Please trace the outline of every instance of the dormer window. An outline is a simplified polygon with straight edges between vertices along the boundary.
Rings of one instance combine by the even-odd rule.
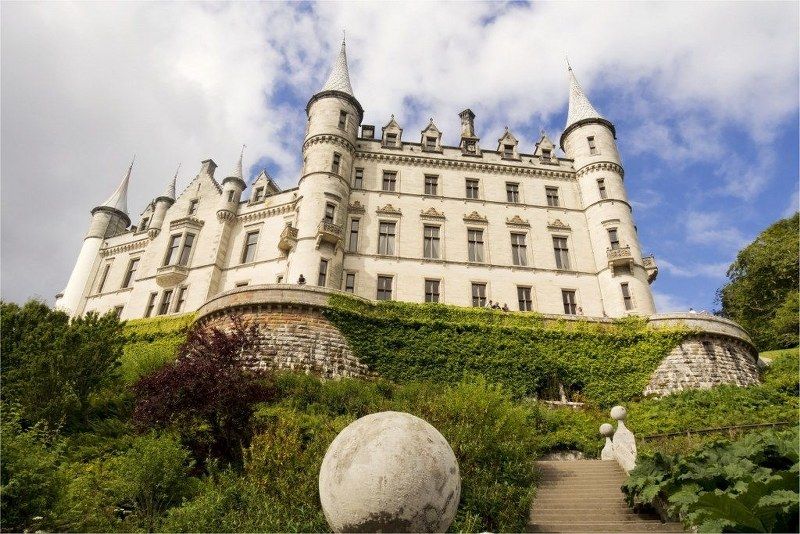
[[[426,149],[429,150],[436,150],[437,138],[433,136],[426,136],[425,145]]]
[[[503,147],[503,158],[508,159],[513,159],[514,157],[514,145],[512,144],[504,144]]]
[[[188,214],[191,215],[195,214],[197,210],[197,206],[199,201],[198,199],[194,199],[190,201],[189,209],[188,210]]]
[[[256,188],[253,194],[253,202],[259,202],[263,200],[264,196],[264,187],[260,187]]]
[[[388,147],[396,147],[397,145],[397,134],[395,133],[387,133],[386,136],[386,141],[385,145]]]
[[[346,111],[340,111],[338,126],[341,129],[346,129],[347,123],[347,119],[348,115]]]
[[[365,139],[374,139],[375,131],[375,127],[372,125],[363,125],[362,128],[361,133],[361,137]]]
[[[542,159],[544,159],[548,160],[552,159],[552,151],[549,149],[543,149],[542,152]]]

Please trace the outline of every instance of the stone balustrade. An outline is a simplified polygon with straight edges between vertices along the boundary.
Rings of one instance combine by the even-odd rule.
[[[334,245],[338,244],[342,238],[343,233],[342,226],[322,220],[318,226],[318,241],[323,242],[328,242]]]
[[[280,235],[278,246],[279,249],[285,252],[289,251],[293,248],[297,241],[298,237],[298,229],[289,225],[285,226]]]
[[[624,422],[627,417],[627,410],[621,406],[614,406],[610,413],[611,417],[617,421],[617,426],[616,430],[610,423],[605,423],[600,426],[600,434],[605,437],[606,442],[601,454],[601,460],[616,460],[625,472],[628,473],[635,467],[637,454],[637,450],[634,435],[626,426]]]
[[[607,251],[608,265],[613,268],[615,266],[629,265],[633,263],[633,257],[630,245],[625,245],[627,246],[615,248],[608,248]]]

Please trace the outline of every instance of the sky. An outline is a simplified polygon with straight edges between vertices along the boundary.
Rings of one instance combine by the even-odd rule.
[[[714,297],[738,251],[768,225],[798,209],[798,2],[577,3],[418,3],[409,1],[393,3],[337,2],[254,3],[172,2],[0,3],[0,298],[20,303],[32,297],[51,302],[65,286],[90,220],[89,211],[111,195],[136,154],[128,202],[132,222],[165,187],[180,163],[179,190],[196,175],[203,159],[214,158],[223,177],[234,170],[242,143],[250,179],[265,167],[282,187],[294,187],[299,177],[306,102],[323,84],[345,31],[353,88],[365,111],[364,123],[381,127],[393,113],[411,140],[434,118],[447,144],[458,144],[460,111],[469,106],[476,114],[476,128],[483,146],[493,150],[506,125],[520,141],[521,150],[530,152],[542,129],[555,141],[563,130],[567,108],[566,56],[596,109],[615,124],[627,187],[644,253],[654,253],[661,272],[653,286],[658,311],[717,309]]]

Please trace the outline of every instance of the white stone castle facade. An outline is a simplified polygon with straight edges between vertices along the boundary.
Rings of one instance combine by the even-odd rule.
[[[306,283],[351,292],[364,298],[484,306],[491,300],[514,310],[615,317],[631,313],[647,315],[655,313],[650,285],[658,271],[653,258],[643,256],[626,193],[614,126],[594,109],[569,69],[570,92],[567,124],[559,142],[564,158],[545,134],[528,152],[508,130],[491,146],[478,138],[471,110],[461,112],[461,139],[458,146],[443,146],[441,132],[432,121],[410,140],[394,117],[380,130],[362,123],[364,110],[351,89],[344,44],[326,83],[308,102],[302,173],[297,187],[284,191],[263,171],[247,189],[240,160],[234,176],[215,177],[216,163],[206,159],[195,179],[177,196],[174,177],[164,193],[153,200],[132,226],[126,200],[131,168],[111,198],[92,210],[92,223],[64,292],[57,296],[56,305],[74,315],[116,310],[124,320],[193,311],[219,293],[246,285]]]

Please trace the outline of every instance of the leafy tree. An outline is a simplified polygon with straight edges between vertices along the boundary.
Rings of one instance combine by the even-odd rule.
[[[798,272],[800,240],[799,213],[792,217],[778,221],[761,233],[754,242],[742,249],[728,271],[729,282],[718,290],[717,298],[722,306],[721,314],[738,322],[749,332],[758,348],[764,350],[793,347],[798,345],[798,329],[800,325],[798,318]]]
[[[248,444],[251,436],[249,422],[256,403],[274,398],[274,388],[268,375],[247,370],[243,367],[242,356],[255,350],[257,341],[256,325],[246,326],[237,318],[230,330],[198,327],[189,331],[186,342],[180,346],[178,358],[155,372],[140,379],[134,386],[136,401],[133,415],[136,426],[142,430],[153,428],[174,428],[201,463],[208,457],[239,464],[243,448]]]
[[[114,384],[118,377],[119,358],[125,341],[122,331],[122,325],[112,312],[103,316],[92,313],[71,320],[67,314],[50,308],[42,302],[30,301],[21,307],[11,303],[0,303],[0,315],[2,334],[2,352],[3,400],[20,404],[22,417],[29,422],[46,421],[52,426],[63,424],[70,426],[80,423],[86,425],[90,396],[105,387]]]

